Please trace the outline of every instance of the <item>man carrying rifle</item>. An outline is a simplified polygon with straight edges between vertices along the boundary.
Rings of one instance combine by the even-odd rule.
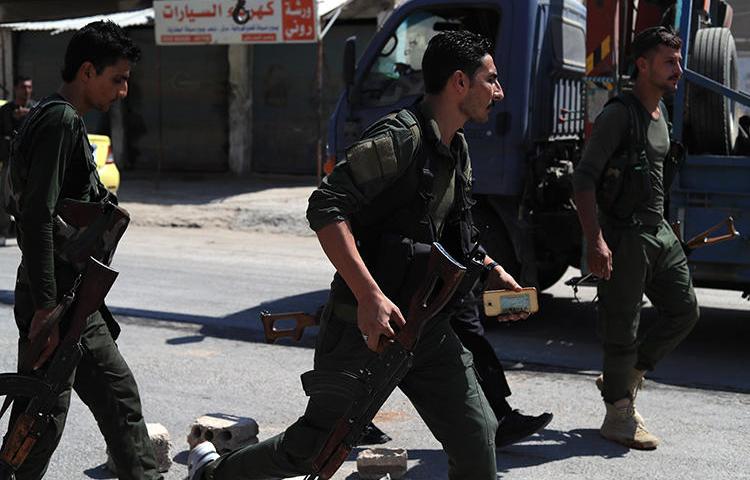
[[[58,356],[51,356],[71,325],[70,315],[64,316],[48,335],[40,334],[67,294],[75,291],[76,280],[81,272],[60,255],[66,240],[60,237],[62,225],[57,219],[65,201],[101,202],[107,193],[98,176],[82,115],[92,109],[106,112],[114,102],[126,96],[131,67],[140,58],[140,50],[116,24],[109,22],[94,22],[84,27],[73,35],[67,48],[62,72],[63,84],[57,93],[46,98],[30,112],[20,133],[13,141],[9,182],[12,197],[9,203],[17,210],[18,242],[23,254],[17,276],[14,313],[19,332],[19,372],[45,379],[45,373],[57,368]],[[139,393],[131,371],[114,343],[120,328],[102,304],[85,322],[80,340],[83,354],[77,367],[69,377],[61,381],[63,388],[52,401],[41,435],[15,472],[17,480],[41,479],[63,432],[72,389],[94,414],[114,461],[118,478],[136,480],[161,478],[157,471],[153,450],[142,414]],[[28,404],[35,401],[17,396],[13,404],[9,432],[4,439],[0,474],[9,479],[10,458],[18,458],[11,444],[19,441],[12,428],[24,414]],[[31,353],[39,342],[44,345],[39,356]],[[78,298],[75,302],[86,302],[87,298]]]
[[[514,279],[475,244],[470,213],[471,169],[466,142],[461,129],[466,121],[486,122],[494,103],[504,98],[488,41],[475,34],[465,31],[440,33],[430,41],[422,62],[426,94],[419,103],[378,120],[365,131],[361,140],[348,148],[346,157],[310,197],[307,216],[326,254],[337,269],[330,298],[323,314],[315,354],[314,375],[331,377],[327,390],[302,379],[310,399],[304,415],[280,435],[219,458],[208,441],[197,445],[189,454],[190,479],[268,479],[314,473],[320,478],[330,478],[319,463],[353,404],[367,401],[362,398],[347,399],[343,393],[361,381],[335,383],[347,373],[356,380],[362,372],[379,372],[377,362],[384,339],[392,339],[409,329],[404,318],[414,318],[414,292],[424,287],[425,271],[418,268],[421,247],[439,241],[453,258],[467,266],[466,279],[487,276],[490,288],[521,289]],[[466,281],[447,306],[425,324],[414,350],[411,367],[397,386],[408,396],[449,457],[448,470],[450,479],[492,480],[496,479],[495,438],[497,420],[479,385],[471,357],[450,326],[450,318],[474,282]],[[506,316],[502,320],[516,320],[527,317],[523,312]]]
[[[32,99],[33,83],[30,77],[23,75],[17,75],[14,80],[14,99],[0,107],[0,178],[8,167],[8,158],[10,147],[10,141],[14,131],[17,131],[31,108],[37,104],[36,100]],[[0,201],[0,247],[5,246],[6,238],[10,236],[11,218]],[[0,182],[0,198],[2,198],[2,186]]]
[[[698,319],[699,311],[683,247],[664,218],[664,200],[676,172],[679,160],[670,146],[669,130],[662,96],[675,92],[681,75],[681,40],[670,28],[654,27],[639,33],[632,43],[635,83],[632,93],[624,93],[609,102],[595,121],[593,132],[574,175],[575,195],[578,214],[586,240],[589,270],[599,278],[599,329],[604,351],[603,376],[596,380],[606,406],[606,415],[600,430],[603,437],[632,448],[655,449],[660,440],[647,430],[644,420],[636,410],[634,402],[645,372],[651,370],[688,335]],[[643,293],[651,300],[659,315],[659,321],[641,337],[637,336]]]

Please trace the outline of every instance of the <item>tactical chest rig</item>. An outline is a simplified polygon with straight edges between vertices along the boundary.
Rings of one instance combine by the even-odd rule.
[[[446,192],[434,192],[436,175],[440,176],[437,151],[434,144],[425,138],[424,131],[427,122],[415,104],[394,114],[399,121],[410,129],[415,138],[416,152],[404,174],[375,198],[369,208],[354,215],[351,220],[352,228],[361,255],[383,292],[397,303],[406,315],[411,296],[423,276],[430,247],[433,242],[440,242],[447,252],[467,268],[467,274],[454,297],[459,298],[467,293],[479,277],[485,252],[477,244],[477,233],[473,226],[471,208],[474,202],[471,198],[471,181],[468,166],[460,163],[455,166],[454,199],[452,207],[444,219],[442,232],[438,232],[430,211],[430,202]]]
[[[647,154],[648,126],[643,120],[642,106],[633,94],[623,93],[611,99],[605,104],[605,108],[613,103],[621,103],[628,109],[628,134],[608,161],[596,190],[597,203],[600,210],[611,223],[633,225],[638,223],[634,216],[636,212],[646,207],[652,196],[651,167]],[[665,196],[669,191],[670,187],[684,159],[684,147],[680,143],[670,139],[670,148],[664,160],[663,175],[662,179]],[[671,133],[668,114],[665,104],[660,100],[659,109]]]

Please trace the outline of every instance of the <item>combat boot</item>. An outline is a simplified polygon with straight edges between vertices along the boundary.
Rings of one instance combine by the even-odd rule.
[[[621,399],[615,405],[605,402],[606,412],[605,418],[600,430],[600,434],[605,438],[630,448],[644,450],[653,450],[659,445],[660,440],[646,429],[644,425],[636,420],[632,400],[628,399]]]
[[[632,399],[633,405],[634,416],[636,420],[640,425],[645,426],[645,421],[641,415],[638,412],[635,406],[635,399],[639,390],[643,388],[645,380],[644,375],[645,371],[634,369],[632,369],[628,384],[628,391]],[[595,380],[596,387],[601,393],[603,390],[603,386],[604,378],[602,373]]]

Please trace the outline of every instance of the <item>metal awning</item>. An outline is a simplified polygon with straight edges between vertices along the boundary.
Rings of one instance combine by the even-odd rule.
[[[0,24],[0,28],[4,28],[16,31],[49,31],[53,35],[72,30],[77,30],[91,22],[102,20],[109,20],[122,27],[140,26],[152,24],[154,17],[154,11],[153,7],[134,11],[113,13],[59,20],[45,21],[9,23]]]
[[[146,9],[97,15],[59,20],[26,22],[0,23],[0,28],[9,29],[15,31],[49,31],[53,35],[66,31],[77,30],[89,23],[101,20],[109,20],[123,27],[152,25],[154,18],[154,8],[146,8]],[[318,16],[325,17],[353,0],[318,0]]]
[[[318,0],[318,16],[323,17],[339,8],[344,6],[353,0]]]

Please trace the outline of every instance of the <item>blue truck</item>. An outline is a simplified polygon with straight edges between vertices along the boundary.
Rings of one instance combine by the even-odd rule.
[[[670,214],[681,222],[681,231],[687,238],[731,214],[742,238],[696,251],[691,257],[696,285],[750,291],[750,219],[747,214],[750,196],[750,151],[734,157],[736,138],[744,132],[732,114],[735,102],[746,102],[736,86],[736,51],[726,23],[731,21],[731,7],[721,0],[711,9],[694,7],[689,0],[655,2],[655,6],[609,0],[595,0],[588,7],[579,0],[409,0],[392,11],[357,61],[353,38],[347,41],[343,61],[345,86],[329,123],[327,149],[329,159],[340,158],[365,127],[383,115],[413,103],[422,93],[421,59],[429,39],[442,30],[468,29],[490,38],[506,99],[495,106],[487,124],[466,124],[465,134],[470,146],[474,175],[475,218],[487,227],[484,242],[490,253],[523,282],[544,289],[558,281],[570,266],[582,268],[582,237],[572,196],[571,176],[582,150],[588,126],[607,98],[627,85],[627,64],[623,62],[633,30],[617,35],[618,24],[594,16],[594,8],[634,25],[646,22],[671,22],[692,34],[684,55],[687,65],[694,54],[697,71],[685,77],[701,83],[682,89],[674,100],[673,119],[676,137],[704,138],[698,128],[711,129],[711,145],[699,155],[689,155],[671,196]],[[711,26],[711,14],[719,19],[719,26]],[[714,54],[717,43],[724,45],[720,55]],[[701,142],[687,141],[688,147],[703,146]],[[710,89],[721,89],[728,99]]]

